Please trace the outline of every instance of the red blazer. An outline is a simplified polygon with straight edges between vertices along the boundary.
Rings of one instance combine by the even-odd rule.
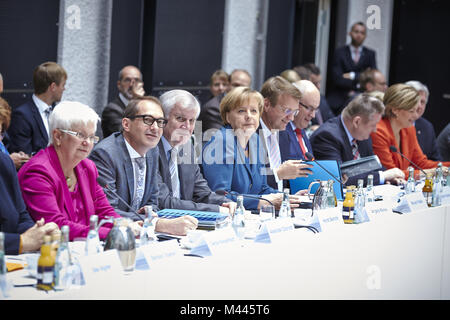
[[[64,225],[70,226],[70,240],[87,237],[89,229],[89,221],[91,214],[99,215],[99,222],[107,216],[120,217],[109,203],[102,188],[97,182],[98,173],[95,165],[90,159],[84,159],[75,167],[82,203],[74,203],[66,182],[57,154],[53,146],[49,146],[31,158],[19,171],[18,176],[24,200],[30,214],[35,221],[43,217],[46,222],[55,222],[60,228]],[[103,225],[99,230],[100,239],[105,239],[113,225],[108,223]],[[84,209],[78,211],[76,207]]]
[[[423,153],[418,143],[415,127],[413,126],[406,128],[400,130],[401,148],[397,144],[395,138],[389,119],[383,118],[377,125],[377,131],[371,134],[373,151],[379,158],[383,166],[388,169],[396,167],[404,171],[406,177],[408,177],[408,168],[411,164],[399,154],[391,151],[389,146],[394,146],[410,160],[422,169],[436,168],[438,161],[428,160],[426,156]],[[444,166],[449,166],[450,162],[442,162]],[[416,174],[420,173],[416,168],[415,173]]]

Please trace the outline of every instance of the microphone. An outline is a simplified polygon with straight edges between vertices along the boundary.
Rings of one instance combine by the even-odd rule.
[[[310,152],[306,152],[305,155],[309,161],[313,161],[315,163],[325,171],[338,182],[339,182],[343,187],[344,183],[330,172],[323,166],[318,162],[317,162],[313,156]]]
[[[225,196],[228,194],[236,196],[240,195],[244,198],[254,199],[267,201],[269,204],[275,207],[273,203],[267,199],[263,198],[264,197],[250,195],[246,194],[240,194],[234,191],[226,192],[228,191],[222,190],[216,190],[215,193],[221,195]]]
[[[97,183],[98,181],[99,185],[107,190],[116,197],[120,200],[122,201],[122,203],[126,205],[126,207],[130,209],[140,220],[144,221],[144,219],[139,215],[137,211],[132,208],[127,202],[114,191],[111,189],[110,188],[104,179],[99,176],[98,175]]]
[[[410,160],[403,154],[399,151],[398,150],[395,146],[391,145],[389,148],[392,152],[397,153],[407,160],[407,161],[419,170],[426,176],[426,174],[424,170],[418,166],[413,162]]]

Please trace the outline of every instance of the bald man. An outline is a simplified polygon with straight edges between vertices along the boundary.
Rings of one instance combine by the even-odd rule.
[[[286,130],[280,132],[280,150],[282,162],[289,160],[306,160],[305,152],[309,152],[312,153],[312,147],[306,134],[305,130],[318,111],[320,103],[320,93],[314,83],[308,80],[301,80],[294,83],[301,93],[301,98],[299,101],[299,112],[290,123],[286,126]]]
[[[138,68],[134,66],[128,65],[121,69],[118,75],[117,87],[119,92],[117,97],[105,107],[102,113],[101,125],[103,134],[103,139],[115,132],[121,131],[122,125],[122,118],[123,112],[131,99],[136,95],[141,96],[145,95],[143,88],[142,74]]]

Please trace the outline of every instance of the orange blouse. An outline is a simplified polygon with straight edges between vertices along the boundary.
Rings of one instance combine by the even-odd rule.
[[[390,146],[394,146],[406,157],[422,169],[426,169],[435,168],[439,162],[430,160],[424,155],[418,143],[415,127],[413,126],[401,129],[400,132],[401,147],[397,145],[395,138],[389,119],[385,118],[378,122],[376,132],[372,133],[371,135],[374,153],[378,156],[382,164],[386,169],[390,169],[396,167],[404,171],[406,177],[408,177],[408,168],[411,164],[399,154],[390,150]],[[442,162],[444,166],[449,166],[450,162]],[[415,174],[420,173],[415,167]]]

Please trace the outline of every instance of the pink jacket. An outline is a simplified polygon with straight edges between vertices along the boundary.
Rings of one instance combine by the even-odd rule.
[[[89,229],[89,219],[92,214],[98,215],[100,221],[106,217],[120,217],[109,203],[102,188],[97,182],[98,173],[95,164],[89,159],[83,160],[75,167],[82,203],[77,206],[84,208],[83,212],[76,213],[76,208],[68,187],[56,152],[53,146],[49,146],[31,158],[20,170],[18,176],[23,198],[30,214],[35,221],[44,218],[46,222],[55,222],[60,228],[67,224],[70,228],[70,240],[87,237]],[[108,223],[103,225],[99,230],[100,239],[105,239],[113,225]]]

